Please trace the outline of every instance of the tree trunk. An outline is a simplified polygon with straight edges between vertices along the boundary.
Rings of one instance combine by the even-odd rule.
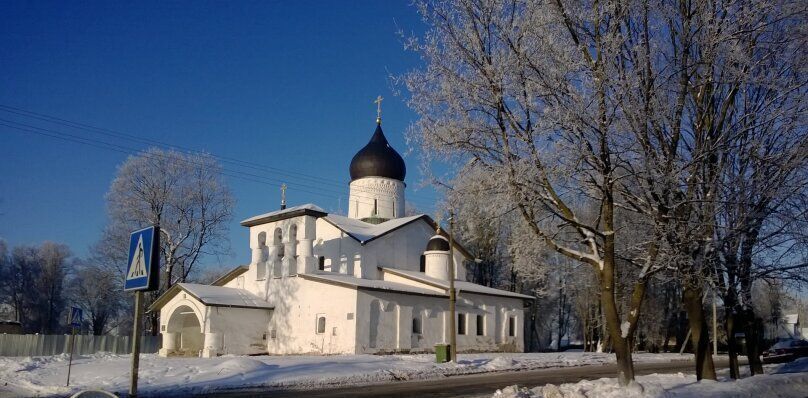
[[[617,314],[613,295],[609,294],[603,294],[603,301],[607,301],[611,303],[604,303],[605,314],[607,312],[607,326],[610,343],[615,353],[618,369],[618,381],[621,386],[625,386],[634,381],[634,371],[630,345],[627,339],[622,337],[621,327],[616,320]]]
[[[616,355],[618,370],[618,381],[621,386],[625,386],[634,381],[634,371],[629,340],[623,334],[614,293],[615,281],[614,234],[605,236],[604,243],[604,257],[600,274],[601,294],[601,303],[607,326],[609,339]]]
[[[539,339],[538,331],[536,324],[537,310],[538,304],[535,298],[531,307],[531,314],[530,337],[530,352],[538,351]]]
[[[760,346],[759,344],[761,337],[762,322],[755,315],[753,309],[747,309],[744,316],[745,322],[745,330],[747,354],[751,375],[763,374],[764,373],[761,360],[760,359]]]
[[[738,358],[738,348],[734,337],[735,333],[735,309],[730,306],[725,306],[725,324],[727,336],[730,376],[733,379],[739,379],[740,377]]]
[[[683,293],[683,300],[688,316],[689,324],[691,332],[691,339],[696,357],[696,372],[697,380],[705,379],[716,380],[716,375],[713,361],[709,351],[709,336],[707,324],[702,303],[702,297],[703,293],[701,288],[690,286],[685,286]]]

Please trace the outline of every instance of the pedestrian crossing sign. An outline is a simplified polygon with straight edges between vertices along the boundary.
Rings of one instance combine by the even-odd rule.
[[[71,309],[69,315],[69,322],[67,323],[73,327],[79,327],[81,326],[82,318],[82,309],[77,307],[71,307]]]
[[[130,242],[124,289],[126,291],[133,291],[137,290],[146,291],[156,290],[159,282],[159,262],[158,258],[159,244],[159,227],[152,226],[133,232],[130,237]]]

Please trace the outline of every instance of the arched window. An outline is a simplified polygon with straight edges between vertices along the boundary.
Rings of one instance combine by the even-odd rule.
[[[266,232],[259,232],[257,239],[257,245],[260,250],[260,255],[256,264],[257,268],[257,279],[261,280],[266,278],[267,266],[268,248],[266,244]]]
[[[291,250],[289,254],[293,258],[297,258],[297,235],[298,229],[296,224],[290,225],[288,240],[290,244]]]
[[[326,319],[325,315],[318,315],[317,319],[316,332],[317,334],[321,334],[325,333],[326,325]]]
[[[421,316],[415,316],[412,321],[412,333],[415,334],[421,334],[422,332],[422,323],[420,317]]]
[[[276,228],[273,235],[273,246],[274,256],[268,261],[272,261],[272,277],[281,277],[281,271],[282,259],[284,255],[284,249],[282,235],[282,231],[280,228]]]

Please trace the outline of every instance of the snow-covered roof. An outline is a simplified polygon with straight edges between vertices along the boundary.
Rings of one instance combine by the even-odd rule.
[[[273,305],[246,290],[227,287],[207,285],[191,283],[177,283],[162,295],[149,307],[149,311],[158,310],[164,306],[167,302],[182,290],[207,306],[246,308],[273,309]]]
[[[795,313],[796,314],[786,314],[784,317],[785,322],[789,324],[797,324],[799,320],[799,315]]]
[[[455,280],[455,288],[458,294],[464,292],[480,294],[528,299],[532,299],[535,297],[522,294],[489,287],[465,281]],[[422,272],[412,271],[386,267],[380,267],[383,271],[433,286],[445,289],[449,289],[449,281],[436,278],[429,276]]]
[[[263,214],[243,220],[240,224],[248,227],[300,216],[307,215],[322,218],[362,244],[366,244],[371,241],[417,220],[422,219],[434,229],[438,225],[426,214],[417,215],[393,219],[377,224],[373,224],[341,215],[329,214],[319,206],[309,203]],[[464,257],[473,258],[472,254],[467,251],[459,242],[455,241],[454,246]],[[445,231],[440,232],[445,235]]]
[[[380,280],[358,278],[350,275],[340,274],[299,274],[300,277],[311,280],[337,284],[363,289],[380,290],[386,290],[414,294],[442,297],[445,295],[432,290],[411,286],[395,282]]]
[[[363,244],[394,230],[419,219],[426,217],[424,214],[394,219],[377,224],[373,224],[339,215],[334,214],[330,214],[322,218]]]
[[[310,203],[292,207],[263,214],[246,219],[241,222],[241,225],[246,226],[251,226],[293,217],[301,215],[315,215],[319,217],[326,215],[326,211],[318,206]]]

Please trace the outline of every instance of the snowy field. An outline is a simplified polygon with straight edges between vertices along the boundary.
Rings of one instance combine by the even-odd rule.
[[[803,398],[808,397],[808,358],[802,358],[794,362],[782,365],[766,365],[766,374],[752,377],[746,377],[734,382],[727,378],[726,370],[720,373],[719,381],[696,381],[695,375],[675,374],[655,374],[637,377],[635,383],[627,388],[620,388],[615,378],[605,378],[558,385],[547,385],[530,389],[511,386],[496,392],[491,398],[693,398],[700,397],[723,398]]]
[[[437,378],[445,376],[489,372],[614,363],[614,354],[568,352],[563,353],[536,353],[514,354],[493,353],[481,354],[461,354],[459,364],[435,364],[434,355],[280,356],[256,356],[250,357],[226,356],[215,358],[161,358],[153,354],[141,355],[140,366],[139,396],[171,396],[254,387],[306,389],[380,383],[392,381]],[[102,354],[74,356],[70,387],[65,387],[68,361],[67,355],[40,357],[0,357],[0,397],[37,396],[67,396],[83,389],[101,389],[118,393],[128,391],[131,355]],[[689,360],[692,356],[673,354],[634,354],[635,362],[664,362]]]

